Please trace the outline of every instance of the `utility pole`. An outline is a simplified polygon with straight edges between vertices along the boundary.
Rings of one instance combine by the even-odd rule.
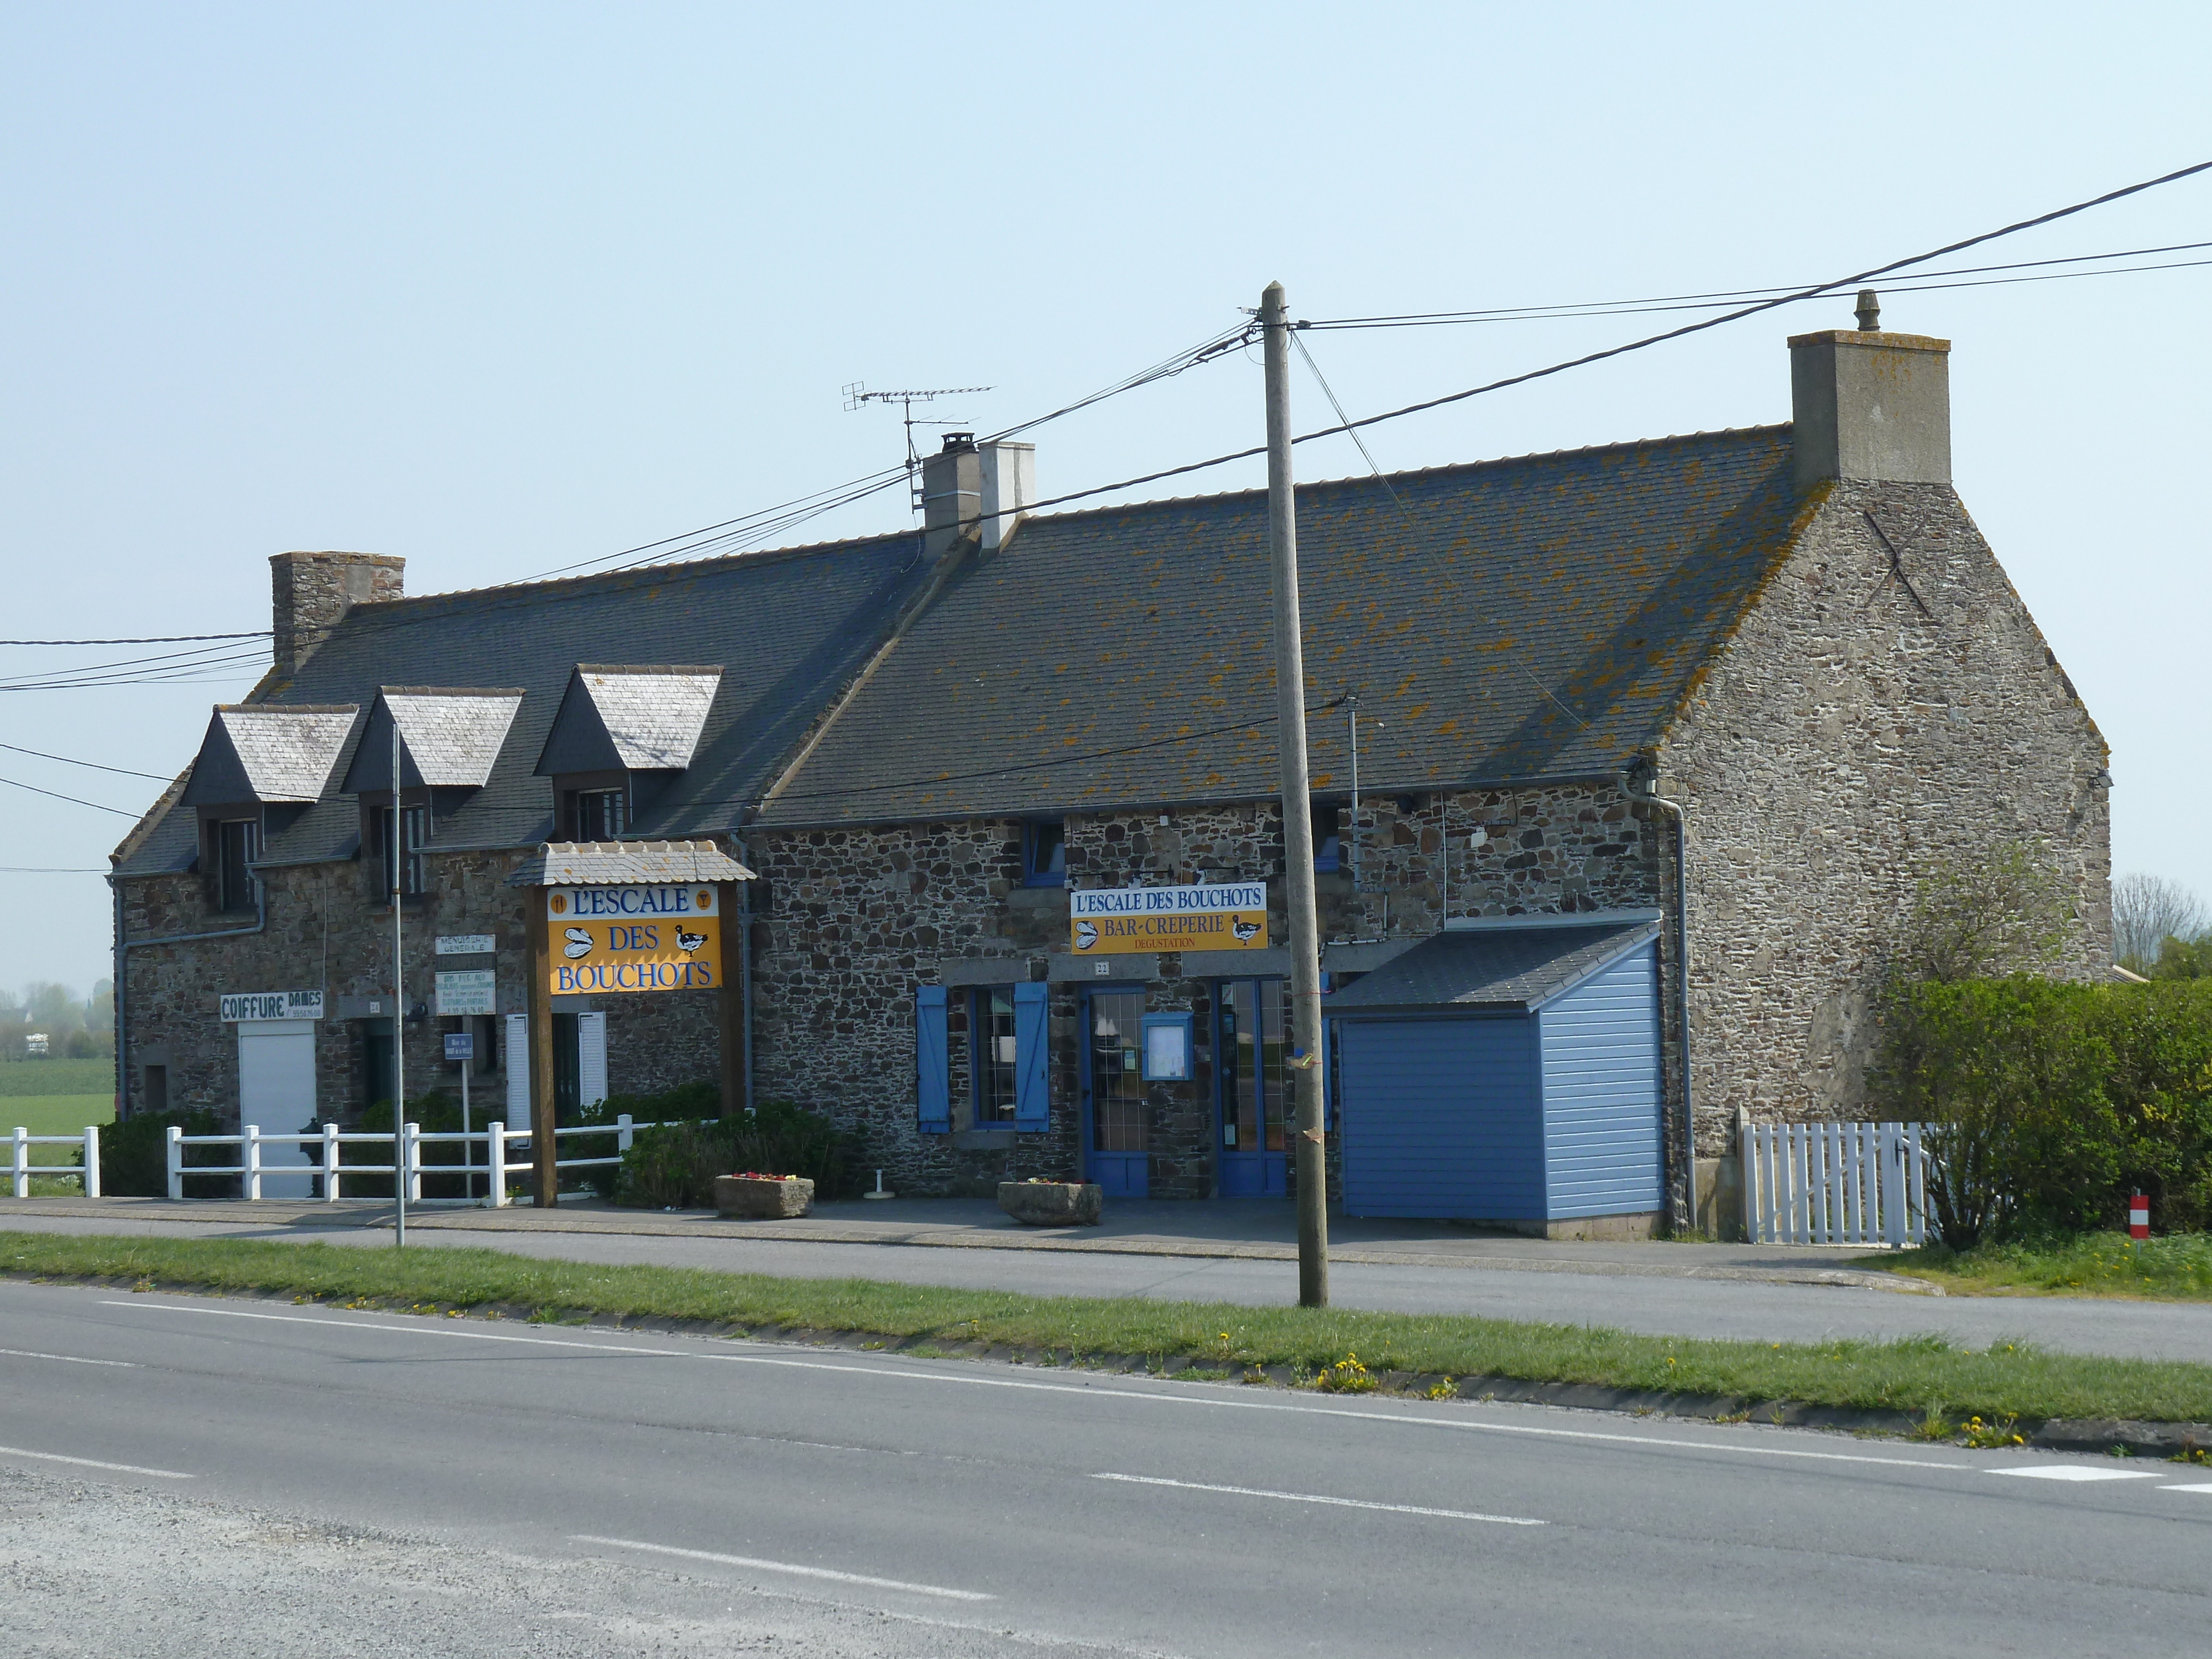
[[[395,1249],[405,1244],[407,1165],[404,1086],[404,1029],[405,1022],[403,945],[403,872],[404,859],[404,825],[401,734],[388,697],[385,708],[392,725],[391,750],[392,805],[388,845],[392,872],[391,891],[393,926],[392,1109],[394,1130]]]
[[[1288,383],[1289,334],[1284,289],[1271,283],[1262,294],[1268,484],[1268,538],[1273,580],[1273,627],[1278,691],[1281,805],[1285,853],[1285,894],[1290,925],[1296,1164],[1297,1187],[1300,1305],[1322,1308],[1329,1303],[1323,1123],[1323,1069],[1318,937],[1306,730]]]

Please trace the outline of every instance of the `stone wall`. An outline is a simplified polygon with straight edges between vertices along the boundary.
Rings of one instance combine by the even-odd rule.
[[[861,1135],[867,1163],[899,1191],[982,1192],[1000,1180],[1079,1171],[1080,983],[1061,980],[1050,991],[1052,1128],[1043,1134],[973,1129],[966,989],[983,961],[1004,963],[1004,983],[1044,980],[1068,954],[1066,892],[1020,885],[1021,824],[1002,820],[757,834],[745,854],[764,878],[755,925],[757,1093],[825,1112]],[[1649,907],[1658,903],[1657,837],[1611,783],[1522,789],[1367,798],[1362,804],[1358,891],[1348,869],[1316,878],[1325,941],[1425,938],[1443,918]],[[1066,866],[1072,884],[1104,886],[1260,879],[1272,883],[1271,937],[1284,941],[1281,823],[1272,802],[1073,817],[1066,823]],[[1156,1196],[1206,1197],[1214,1190],[1218,1126],[1213,1048],[1216,978],[1185,975],[1182,956],[1166,952],[1146,987],[1148,1012],[1191,1011],[1196,1039],[1195,1078],[1188,1085],[1151,1084],[1151,1188]],[[915,1127],[915,989],[954,979],[948,998],[954,1133],[923,1135]]]
[[[1924,876],[2010,838],[2040,842],[2071,890],[2075,921],[2055,973],[2096,977],[2110,961],[2109,826],[2106,744],[1987,544],[1947,485],[1836,484],[1686,710],[1659,757],[1661,775],[1689,817],[1694,1090],[1700,1153],[1729,1152],[1738,1109],[1764,1121],[1852,1117],[1863,1111],[1870,999]],[[1897,551],[1897,564],[1868,518],[1870,513]]]
[[[266,926],[252,933],[253,916],[214,913],[198,875],[135,878],[124,882],[126,939],[225,931],[228,936],[134,947],[127,952],[125,999],[128,1054],[124,1073],[131,1110],[144,1105],[144,1065],[155,1055],[167,1066],[171,1108],[206,1107],[234,1125],[239,1104],[236,1032],[218,1019],[218,997],[236,993],[323,989],[326,1013],[318,1030],[318,1111],[350,1122],[389,1086],[369,1087],[362,1036],[371,1025],[352,1016],[360,1001],[389,994],[392,930],[391,908],[372,892],[374,874],[356,860],[264,870]],[[426,852],[429,892],[405,904],[402,928],[407,1002],[434,1004],[433,975],[441,969],[493,967],[502,1013],[526,1008],[526,891],[506,885],[523,851]],[[610,1092],[647,1093],[720,1075],[714,993],[562,999],[557,1012],[593,1009],[607,1012]],[[442,1035],[461,1023],[434,1016],[404,1027],[405,1084],[410,1097],[435,1087],[459,1088],[459,1069],[442,1060]],[[493,957],[437,957],[436,936],[490,933],[499,945]],[[504,1106],[504,1054],[490,1073],[471,1073],[471,1095],[495,1109]],[[298,1125],[263,1125],[290,1133]]]

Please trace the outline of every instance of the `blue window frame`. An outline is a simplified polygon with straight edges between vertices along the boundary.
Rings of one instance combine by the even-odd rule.
[[[1032,820],[1023,826],[1023,879],[1024,886],[1060,888],[1066,886],[1066,826],[1063,819]]]

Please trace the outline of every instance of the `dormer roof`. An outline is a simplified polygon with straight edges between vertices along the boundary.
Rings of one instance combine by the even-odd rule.
[[[483,787],[488,781],[526,693],[520,688],[464,688],[389,686],[380,688],[341,793],[388,793],[392,788],[391,738],[395,721],[402,747],[403,787]]]
[[[535,770],[540,776],[614,770],[673,771],[690,767],[722,676],[720,665],[624,665],[579,664],[572,675]]]
[[[216,707],[181,801],[185,805],[311,803],[319,798],[343,751],[359,712],[357,705],[229,705]]]

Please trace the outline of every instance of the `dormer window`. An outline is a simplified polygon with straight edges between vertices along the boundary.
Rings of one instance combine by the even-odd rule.
[[[222,913],[251,912],[257,904],[258,877],[254,872],[270,835],[280,832],[322,796],[359,713],[355,706],[248,704],[216,707],[181,800],[196,813],[199,831],[199,865],[210,907]]]
[[[612,842],[623,839],[629,824],[628,791],[626,787],[571,790],[567,796],[566,829],[568,840],[576,842]]]
[[[378,896],[386,897],[393,891],[395,873],[402,897],[419,897],[427,889],[424,850],[430,840],[430,812],[428,805],[403,804],[399,810],[398,834],[394,834],[394,809],[388,802],[368,808],[369,851],[381,873]]]
[[[252,867],[259,855],[260,824],[257,817],[214,819],[210,825],[212,885],[216,908],[224,912],[240,912],[255,908],[255,880]]]
[[[525,693],[520,689],[391,686],[380,688],[341,788],[359,798],[362,810],[362,845],[376,884],[373,898],[386,900],[397,884],[403,898],[420,896],[432,886],[424,854],[432,843],[435,812],[448,811],[488,783]],[[399,777],[393,778],[396,732]]]
[[[574,669],[541,752],[536,772],[553,781],[556,833],[578,844],[626,839],[649,820],[663,793],[693,763],[722,675],[718,666],[583,665]]]

